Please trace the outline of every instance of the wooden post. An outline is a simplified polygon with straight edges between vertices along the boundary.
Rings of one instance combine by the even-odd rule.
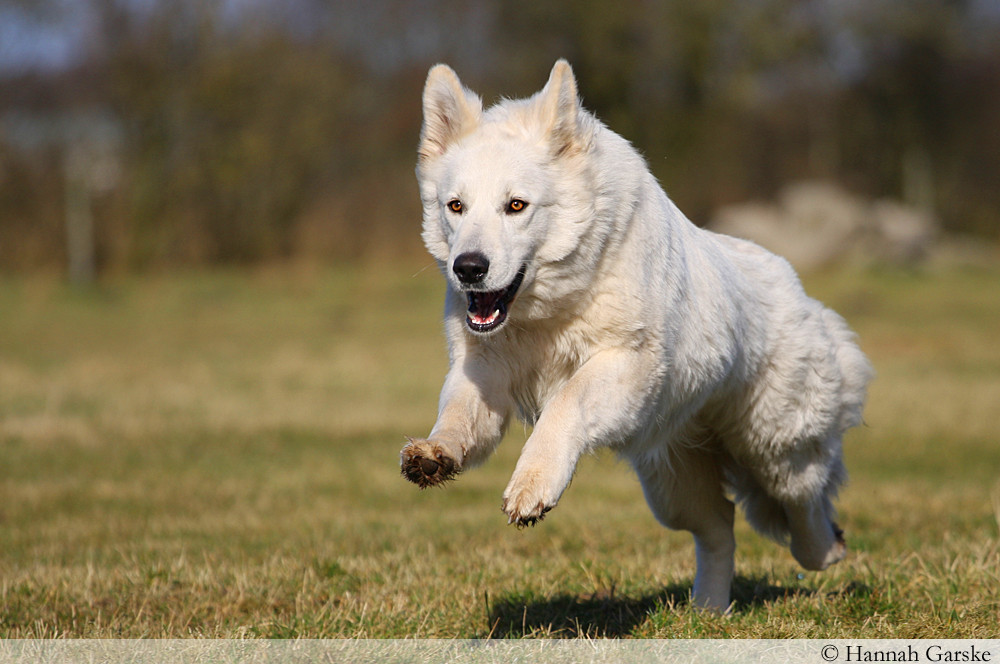
[[[82,285],[92,283],[96,276],[95,246],[93,220],[90,191],[90,180],[88,172],[88,150],[82,145],[78,143],[69,145],[66,151],[65,164],[66,191],[65,212],[67,241],[68,277],[71,284]]]

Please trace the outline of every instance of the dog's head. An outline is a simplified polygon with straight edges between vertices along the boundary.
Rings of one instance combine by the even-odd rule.
[[[540,268],[564,259],[577,248],[580,233],[571,226],[582,222],[591,212],[593,192],[582,193],[580,155],[588,149],[597,121],[579,105],[575,78],[567,62],[557,61],[543,90],[527,100],[507,100],[485,111],[479,97],[462,86],[454,71],[444,64],[430,69],[423,95],[423,118],[417,172],[423,207],[423,238],[429,251],[439,262],[452,288],[467,297],[467,329],[482,336],[499,330],[511,315],[526,315],[525,301],[537,295],[536,280]],[[518,314],[511,313],[518,298]]]

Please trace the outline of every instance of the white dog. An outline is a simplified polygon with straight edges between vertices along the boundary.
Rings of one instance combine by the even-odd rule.
[[[534,524],[558,503],[582,454],[607,445],[630,463],[641,480],[647,502],[662,525],[693,532],[698,563],[692,598],[698,606],[727,610],[734,567],[733,496],[757,531],[790,544],[792,554],[806,569],[822,569],[844,557],[846,548],[830,501],[847,476],[840,457],[843,432],[859,422],[871,369],[842,318],[806,295],[789,263],[752,243],[698,229],[672,204],[635,149],[580,106],[571,66],[559,60],[543,90],[527,100],[506,100],[486,110],[447,65],[434,66],[426,81],[417,171],[423,208],[423,239],[448,281],[445,322],[451,357],[436,423],[427,439],[411,439],[401,452],[402,474],[422,487],[438,484],[485,460],[498,445],[514,413],[534,426],[503,496],[503,510],[516,525]]]

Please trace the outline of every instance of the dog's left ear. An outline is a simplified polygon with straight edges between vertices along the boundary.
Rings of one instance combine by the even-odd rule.
[[[560,59],[555,63],[545,87],[538,93],[538,103],[542,121],[547,125],[553,150],[556,155],[566,154],[581,146],[579,122],[580,106],[575,78],[571,67],[566,60]]]

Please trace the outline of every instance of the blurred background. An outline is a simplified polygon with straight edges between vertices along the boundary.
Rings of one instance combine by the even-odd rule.
[[[994,0],[798,0],[561,2],[461,0],[284,0],[0,0],[0,272],[58,271],[80,282],[106,275],[214,264],[256,264],[287,260],[338,261],[421,255],[418,202],[413,174],[423,79],[431,64],[446,61],[487,102],[540,89],[555,58],[565,57],[574,65],[585,105],[640,149],[671,196],[694,221],[751,236],[789,240],[789,219],[812,222],[813,247],[778,247],[802,267],[834,259],[833,239],[863,238],[867,250],[906,261],[921,259],[941,237],[963,236],[983,245],[1000,239],[1000,4]]]

